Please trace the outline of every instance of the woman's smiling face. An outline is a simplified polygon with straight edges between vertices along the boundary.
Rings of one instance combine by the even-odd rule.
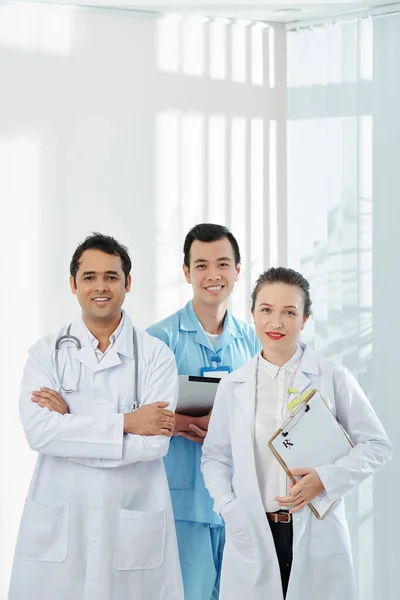
[[[289,360],[296,350],[300,333],[308,318],[304,314],[304,298],[303,291],[297,286],[279,282],[265,283],[258,291],[254,308],[252,312],[257,335],[263,347],[263,355],[268,360],[268,354],[287,356]]]

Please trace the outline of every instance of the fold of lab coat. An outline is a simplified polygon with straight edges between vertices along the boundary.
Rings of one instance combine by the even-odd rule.
[[[349,371],[321,357],[306,345],[293,385],[300,395],[307,388],[318,389],[339,421],[348,433],[355,446],[348,455],[335,463],[317,469],[329,499],[339,501],[323,521],[318,521],[308,506],[293,515],[293,563],[286,600],[355,600],[356,596],[352,565],[350,538],[341,496],[379,469],[391,456],[392,450],[383,427],[359,385]],[[267,598],[283,600],[279,568],[271,531],[265,516],[257,479],[254,451],[254,437],[256,378],[259,357],[256,356],[244,366],[223,379],[219,385],[207,436],[203,446],[202,469],[206,485],[214,501],[214,510],[223,516],[226,526],[226,542],[221,579],[220,600],[263,600]]]
[[[61,373],[65,367],[64,387],[74,387],[82,368],[78,390],[69,394],[61,393],[69,408],[69,414],[61,415],[31,402],[31,392],[43,386],[59,391],[60,386],[55,370],[55,341],[67,331],[63,328],[57,335],[44,338],[31,348],[24,373],[20,401],[20,415],[29,446],[39,453],[22,517],[15,555],[8,600],[130,600],[135,597],[148,600],[184,600],[170,497],[162,459],[168,451],[169,438],[162,436],[142,436],[123,433],[123,413],[130,412],[133,400],[134,379],[133,331],[131,322],[126,314],[124,326],[114,344],[99,363],[81,319],[72,323],[71,334],[81,339],[82,349],[61,347],[59,360]],[[139,360],[138,388],[141,405],[157,401],[168,402],[171,410],[175,408],[177,396],[177,377],[174,356],[164,343],[137,329]]]

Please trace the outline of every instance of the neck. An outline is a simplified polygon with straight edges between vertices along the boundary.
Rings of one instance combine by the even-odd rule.
[[[110,344],[109,339],[112,334],[117,328],[122,318],[122,312],[120,311],[117,316],[112,316],[108,319],[94,319],[87,315],[83,315],[83,320],[86,326],[93,335],[99,341],[98,348],[103,352],[107,349]]]
[[[285,352],[274,352],[269,348],[263,347],[262,354],[263,358],[272,364],[281,367],[287,363],[294,355],[297,349],[297,343],[296,346],[286,350]]]
[[[214,334],[220,334],[223,330],[224,319],[226,314],[228,301],[217,305],[206,305],[201,303],[195,298],[193,298],[193,308],[203,328],[207,333]]]

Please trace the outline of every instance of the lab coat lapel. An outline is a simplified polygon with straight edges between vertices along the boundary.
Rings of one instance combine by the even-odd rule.
[[[123,328],[113,347],[105,355],[99,363],[83,322],[82,319],[77,319],[73,324],[71,328],[71,334],[76,336],[81,341],[81,349],[76,351],[75,357],[77,361],[81,362],[84,366],[93,372],[97,372],[117,365],[121,363],[121,360],[117,352],[119,339],[123,336],[127,328],[125,323]]]
[[[78,318],[73,323],[71,329],[71,334],[75,336],[79,339],[81,346],[81,350],[75,350],[73,354],[74,358],[87,368],[93,372],[97,370],[98,364],[96,355],[83,322],[82,318]]]
[[[255,416],[256,390],[256,376],[258,365],[258,354],[249,363],[237,370],[237,376],[233,382],[236,386],[234,394],[244,414],[253,440],[254,438]]]
[[[126,313],[125,314],[125,319],[123,327],[114,344],[102,359],[98,365],[97,371],[119,365],[121,361],[120,355],[124,355],[133,360],[133,325]]]
[[[289,401],[302,394],[307,388],[311,388],[313,381],[312,375],[318,375],[319,372],[318,363],[315,352],[307,346],[302,346],[304,350],[303,355],[294,378],[292,389],[297,390],[289,396]]]

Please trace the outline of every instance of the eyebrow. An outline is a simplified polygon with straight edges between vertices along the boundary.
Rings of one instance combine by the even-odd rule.
[[[99,274],[95,271],[86,271],[82,273],[82,277],[89,275],[94,275]],[[105,271],[104,274],[111,275],[117,275],[118,277],[119,273],[117,271],[111,270],[107,270],[109,271]]]
[[[227,261],[232,261],[233,259],[229,257],[220,257],[214,262]],[[197,263],[205,263],[210,262],[209,260],[200,258],[194,261],[195,265]]]
[[[298,310],[298,307],[293,305],[287,305],[282,308],[291,308],[297,310]],[[273,305],[266,303],[261,303],[260,306],[263,306],[272,307]]]

